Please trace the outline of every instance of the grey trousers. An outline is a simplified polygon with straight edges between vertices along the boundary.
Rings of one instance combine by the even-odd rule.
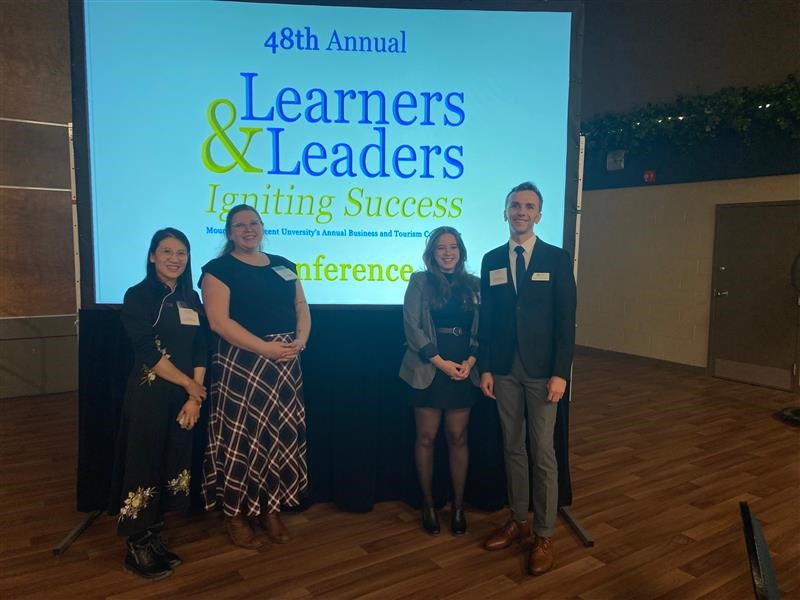
[[[557,480],[557,465],[554,447],[554,430],[557,411],[557,403],[546,402],[548,378],[531,378],[527,376],[516,351],[511,373],[507,375],[494,375],[494,389],[504,442],[504,456],[508,487],[509,502],[514,520],[519,522],[527,520],[529,504],[529,481],[533,481],[533,510],[534,514],[533,531],[538,536],[549,537],[553,534],[557,512],[558,485]],[[526,445],[526,423],[531,454],[529,463]],[[528,413],[527,424],[525,416],[526,404]]]

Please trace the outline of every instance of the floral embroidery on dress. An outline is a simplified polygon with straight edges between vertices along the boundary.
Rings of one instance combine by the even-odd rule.
[[[143,373],[142,377],[140,381],[140,385],[144,385],[146,383],[150,385],[155,381],[157,377],[156,373],[145,365],[143,365]],[[162,355],[169,359],[171,355],[167,353],[166,348],[162,348],[160,339],[155,335],[155,344],[156,348]]]
[[[188,496],[190,489],[190,475],[189,470],[185,469],[177,475],[174,479],[166,481],[168,486],[173,495],[177,495],[178,493],[182,493]]]
[[[157,377],[154,371],[150,369],[145,365],[143,365],[143,374],[139,385],[144,385],[146,382],[149,386],[155,381]]]
[[[124,505],[120,508],[119,521],[122,521],[124,518],[137,519],[141,510],[145,509],[148,505],[150,500],[156,495],[156,487],[145,488],[139,487],[134,491],[130,491],[127,497],[124,501]]]

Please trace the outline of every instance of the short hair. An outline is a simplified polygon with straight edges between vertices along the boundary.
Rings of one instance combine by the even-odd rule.
[[[535,184],[530,181],[526,181],[517,185],[510,190],[506,197],[505,202],[505,207],[507,207],[510,199],[513,194],[517,192],[526,191],[530,191],[535,192],[539,199],[539,210],[541,211],[543,204],[543,198],[541,193],[539,189]]]

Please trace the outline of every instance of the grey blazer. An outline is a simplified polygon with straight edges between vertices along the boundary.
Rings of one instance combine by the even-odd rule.
[[[411,276],[404,298],[403,311],[404,330],[406,341],[406,350],[400,366],[399,376],[414,389],[425,389],[432,383],[437,369],[434,365],[420,356],[420,351],[430,345],[435,351],[437,342],[436,334],[431,314],[430,300],[426,284],[427,272],[415,272]],[[480,310],[476,307],[470,334],[470,347],[477,347],[478,315]],[[470,378],[474,385],[479,386],[479,376],[477,367],[472,367],[470,374]]]

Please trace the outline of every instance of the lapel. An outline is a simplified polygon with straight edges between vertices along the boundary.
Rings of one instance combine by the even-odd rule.
[[[530,260],[527,267],[526,274],[526,283],[530,282],[532,275],[535,271],[535,267],[534,262],[538,257],[542,253],[536,249],[541,247],[541,240],[537,239],[537,240],[533,247]]]

